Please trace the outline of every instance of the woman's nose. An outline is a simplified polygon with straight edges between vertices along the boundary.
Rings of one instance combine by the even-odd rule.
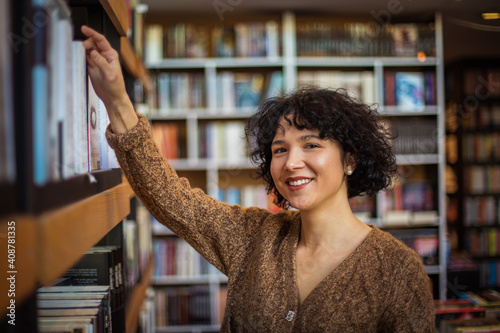
[[[296,169],[302,168],[304,165],[303,157],[299,149],[290,149],[288,153],[287,158],[285,164],[285,169],[291,171],[295,170]]]

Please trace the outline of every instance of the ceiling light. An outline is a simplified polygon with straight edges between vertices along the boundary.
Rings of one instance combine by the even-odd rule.
[[[498,12],[486,12],[481,14],[484,20],[493,20],[500,19],[500,13]]]

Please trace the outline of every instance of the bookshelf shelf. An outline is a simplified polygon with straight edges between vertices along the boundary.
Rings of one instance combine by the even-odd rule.
[[[381,106],[378,110],[381,115],[386,116],[402,117],[409,116],[419,116],[430,115],[428,116],[438,115],[439,111],[439,110],[438,106],[427,106],[423,107],[422,111],[410,111],[412,112],[405,111],[401,111],[398,107],[394,106]]]
[[[417,165],[438,164],[440,161],[440,155],[436,154],[399,154],[397,155],[396,156],[396,161],[398,165]]]
[[[184,120],[190,119],[197,120],[211,120],[234,119],[246,119],[252,115],[256,108],[240,108],[232,110],[229,113],[227,110],[217,109],[204,109],[177,109],[165,111],[166,114],[162,114],[162,110],[157,110],[158,114],[150,116],[149,119],[152,121]]]
[[[12,98],[15,111],[13,118],[15,135],[12,144],[16,155],[15,208],[0,212],[3,218],[0,222],[0,235],[7,240],[11,221],[15,223],[15,264],[11,270],[17,272],[15,299],[22,331],[36,332],[43,316],[37,311],[40,287],[49,286],[61,279],[67,281],[67,274],[94,246],[108,241],[113,244],[114,256],[124,246],[122,225],[131,211],[130,202],[134,194],[129,184],[123,181],[121,170],[109,161],[114,157],[103,140],[96,150],[96,138],[90,139],[88,122],[90,111],[87,86],[88,79],[80,25],[85,24],[104,34],[110,43],[121,55],[120,61],[128,73],[141,81],[146,91],[151,90],[149,74],[127,39],[129,8],[124,0],[45,0],[33,2],[28,0],[16,1],[2,1],[2,11],[14,13],[11,23],[4,25],[18,35],[24,27],[12,24],[25,16],[44,14],[44,26],[26,41],[13,57],[12,67],[16,75],[12,80],[12,85],[24,88]],[[153,266],[151,262],[142,281],[135,287],[127,318],[131,333],[139,318],[139,309],[150,281]],[[2,315],[7,307],[6,292],[1,298]],[[8,290],[8,280],[2,275],[1,290]],[[117,256],[112,259],[115,266],[107,265],[119,274]],[[116,320],[117,328],[125,324],[125,318]],[[100,112],[101,119],[103,125],[107,119],[105,112]],[[2,320],[0,331],[7,327],[6,321]],[[8,252],[4,251],[6,257],[1,259],[8,263]],[[9,82],[2,72],[2,82]]]
[[[388,67],[403,66],[435,66],[438,60],[434,57],[429,57],[422,61],[415,57],[336,57],[297,57],[296,62],[297,66],[304,67],[367,67],[384,66]]]
[[[234,169],[254,169],[255,167],[249,159],[231,161],[227,160],[215,159],[195,159],[191,160],[187,159],[172,160],[168,162],[176,169],[185,171],[194,170],[211,170]]]
[[[39,253],[39,249],[37,246],[37,241],[36,222],[32,216],[26,215],[13,215],[11,216],[3,216],[0,225],[0,237],[3,250],[1,256],[2,263],[4,268],[1,273],[0,289],[4,292],[0,299],[0,303],[1,309],[0,313],[3,317],[7,312],[7,306],[9,306],[9,299],[7,295],[10,288],[9,282],[7,279],[12,272],[16,272],[17,277],[15,285],[15,297],[16,305],[22,304],[35,290],[37,286],[37,257]],[[14,236],[15,255],[13,265],[13,267],[8,266],[9,262],[9,255],[7,247],[9,236]],[[9,234],[9,232],[14,232],[14,234]],[[16,224],[9,223],[13,221]]]
[[[36,218],[39,246],[42,250],[38,262],[38,280],[43,285],[48,285],[58,278],[81,258],[87,250],[95,244],[130,213],[130,199],[134,194],[129,185],[124,183],[87,199],[52,212],[48,212]]]
[[[240,161],[200,158],[209,155],[201,152],[209,151],[204,142],[204,125],[217,122],[222,123],[245,120],[251,116],[257,107],[244,110],[233,107],[229,111],[220,107],[221,91],[226,95],[222,73],[280,71],[282,76],[281,89],[285,93],[309,81],[338,82],[345,80],[347,86],[358,90],[367,103],[375,105],[382,117],[397,130],[406,131],[399,142],[396,159],[398,165],[414,173],[414,178],[409,177],[409,182],[414,181],[436,193],[432,201],[433,209],[425,209],[423,214],[411,211],[411,222],[398,227],[410,234],[414,232],[429,233],[438,244],[431,258],[427,258],[426,272],[432,276],[436,298],[445,298],[446,286],[446,261],[445,252],[446,218],[444,202],[444,138],[442,130],[444,126],[444,91],[441,30],[442,26],[440,13],[436,13],[433,25],[433,46],[435,50],[431,56],[400,56],[367,56],[340,57],[330,56],[299,56],[313,53],[300,53],[297,46],[299,38],[296,26],[302,18],[289,12],[283,13],[281,25],[280,57],[236,58],[166,58],[145,64],[153,76],[158,75],[158,82],[171,73],[195,73],[204,75],[206,101],[205,108],[179,109],[173,108],[171,87],[158,91],[158,96],[168,101],[165,108],[153,106],[148,117],[154,127],[156,123],[171,123],[182,127],[182,137],[177,138],[187,152],[181,159],[169,160],[174,169],[185,172],[188,179],[192,176],[194,181],[204,177],[201,181],[208,194],[216,196],[230,187],[236,188],[247,185],[240,177],[224,177],[224,170],[235,171],[255,171],[255,167],[248,158]],[[422,95],[426,95],[423,105],[413,105],[405,110],[403,104],[396,100],[396,83],[391,91],[387,86],[388,80],[399,72],[422,77]],[[383,227],[389,219],[385,205],[391,200],[380,193],[374,200],[372,208],[358,211],[365,222],[376,225],[391,232],[393,227]],[[175,287],[197,284],[212,284],[210,277],[162,276],[153,278],[154,288]],[[190,326],[184,327],[157,327],[157,332],[205,332],[207,327]],[[168,237],[173,235],[162,233],[152,233],[155,238]],[[216,307],[218,300],[211,300],[212,307]],[[422,224],[412,225],[420,217]],[[359,82],[354,83],[354,77],[360,77]],[[413,144],[420,139],[421,146]],[[214,285],[225,283],[215,280]],[[262,96],[270,91],[262,90]],[[420,134],[425,131],[425,138]]]
[[[134,77],[139,78],[142,82],[145,91],[149,93],[152,91],[152,87],[151,78],[149,73],[141,59],[138,58],[131,44],[129,39],[126,37],[121,37],[120,42],[120,54],[121,60],[124,66],[130,74]]]
[[[500,137],[500,91],[496,82],[500,71],[500,67],[495,59],[479,59],[463,59],[447,67],[447,73],[450,84],[447,88],[448,110],[451,119],[456,119],[457,123],[447,123],[447,134],[453,143],[453,148],[456,152],[455,158],[447,161],[450,172],[456,179],[455,192],[448,194],[449,201],[455,203],[447,208],[455,218],[449,229],[451,235],[457,240],[453,245],[452,250],[468,252],[477,264],[480,276],[473,287],[478,289],[495,288],[500,287],[500,275],[496,274],[500,266],[499,238],[500,204],[500,167],[498,163],[500,159],[500,152],[497,148]],[[477,102],[473,105],[468,104],[467,99],[473,99]]]
[[[272,58],[268,57],[243,57],[241,58],[191,58],[169,59],[163,59],[162,61],[146,63],[146,66],[151,69],[174,69],[217,68],[231,68],[276,67],[283,66],[283,58],[279,57]]]
[[[109,17],[120,36],[126,36],[127,34],[128,23],[126,3],[124,1],[116,0],[99,0],[99,2],[102,6]]]

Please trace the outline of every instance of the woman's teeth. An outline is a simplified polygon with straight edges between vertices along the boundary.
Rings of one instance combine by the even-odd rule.
[[[291,181],[290,180],[289,185],[293,186],[297,186],[308,183],[313,179],[300,179],[302,180]]]

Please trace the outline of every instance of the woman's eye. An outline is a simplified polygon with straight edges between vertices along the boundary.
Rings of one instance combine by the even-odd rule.
[[[282,153],[286,150],[283,148],[278,148],[274,150],[273,153],[273,154],[277,154]]]
[[[305,147],[309,149],[315,148],[319,147],[319,145],[312,143],[310,143],[305,146]]]

